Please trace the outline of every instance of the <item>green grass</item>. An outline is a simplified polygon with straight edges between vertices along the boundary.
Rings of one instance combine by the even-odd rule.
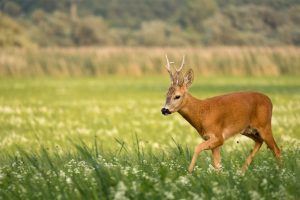
[[[300,81],[298,77],[261,77],[257,78],[245,77],[195,77],[195,82],[190,91],[195,96],[202,98],[233,91],[254,90],[263,92],[270,96],[274,104],[273,125],[274,136],[282,150],[283,166],[278,167],[272,154],[264,145],[245,175],[238,173],[253,144],[250,140],[242,136],[234,137],[225,142],[221,152],[223,170],[218,175],[211,166],[211,152],[203,152],[199,158],[196,169],[191,175],[186,171],[195,145],[202,141],[194,129],[177,114],[167,117],[160,115],[160,109],[164,102],[164,96],[170,82],[166,77],[150,76],[135,78],[114,76],[110,77],[71,79],[53,79],[49,78],[25,79],[0,79],[0,199],[146,199],[296,199],[300,189],[300,134]]]

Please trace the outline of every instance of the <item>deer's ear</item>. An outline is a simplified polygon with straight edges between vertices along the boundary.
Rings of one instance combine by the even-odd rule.
[[[184,86],[185,84],[186,88],[189,88],[191,85],[193,81],[194,75],[193,71],[194,70],[190,69],[185,73],[184,78]]]

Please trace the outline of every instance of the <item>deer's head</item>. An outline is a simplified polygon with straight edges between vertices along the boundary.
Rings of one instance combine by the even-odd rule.
[[[161,110],[162,114],[165,115],[171,114],[171,113],[179,111],[184,105],[186,101],[187,92],[189,88],[193,81],[193,69],[189,69],[183,76],[182,69],[185,63],[184,62],[184,56],[181,65],[178,70],[175,66],[175,68],[174,74],[173,72],[172,74],[171,65],[174,62],[169,62],[167,55],[166,57],[167,63],[166,67],[171,79],[171,86],[170,86],[166,95],[166,101],[164,106]]]

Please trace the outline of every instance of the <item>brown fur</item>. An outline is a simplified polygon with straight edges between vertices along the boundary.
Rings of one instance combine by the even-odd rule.
[[[196,163],[197,158],[201,151],[210,149],[212,150],[213,162],[216,169],[220,169],[220,146],[222,146],[225,140],[235,135],[240,133],[254,140],[255,146],[245,163],[243,167],[244,172],[248,167],[252,160],[264,141],[272,151],[277,159],[280,160],[280,151],[273,137],[271,127],[272,107],[272,103],[269,97],[261,93],[255,92],[237,92],[209,98],[208,99],[200,100],[194,97],[187,92],[188,88],[191,84],[193,79],[193,73],[190,69],[184,77],[184,81],[179,84],[174,84],[174,79],[167,94],[166,103],[164,108],[169,109],[170,113],[178,112],[197,130],[199,134],[205,141],[196,146],[192,160],[188,170],[192,172]],[[181,98],[175,99],[176,96]]]

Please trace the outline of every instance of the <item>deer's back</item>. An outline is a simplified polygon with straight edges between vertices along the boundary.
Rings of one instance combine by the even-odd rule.
[[[244,129],[248,126],[256,127],[265,126],[271,123],[272,109],[272,103],[270,99],[266,95],[256,92],[238,92],[214,97],[203,100],[202,115],[203,119],[201,120],[205,129],[221,129],[225,129],[231,132],[236,132],[240,131]]]
[[[204,101],[209,104],[221,105],[224,104],[227,106],[234,105],[244,104],[253,106],[258,105],[264,105],[268,107],[272,108],[272,103],[269,97],[261,93],[257,92],[234,92],[236,93],[231,93],[223,95],[213,97],[205,99]]]

